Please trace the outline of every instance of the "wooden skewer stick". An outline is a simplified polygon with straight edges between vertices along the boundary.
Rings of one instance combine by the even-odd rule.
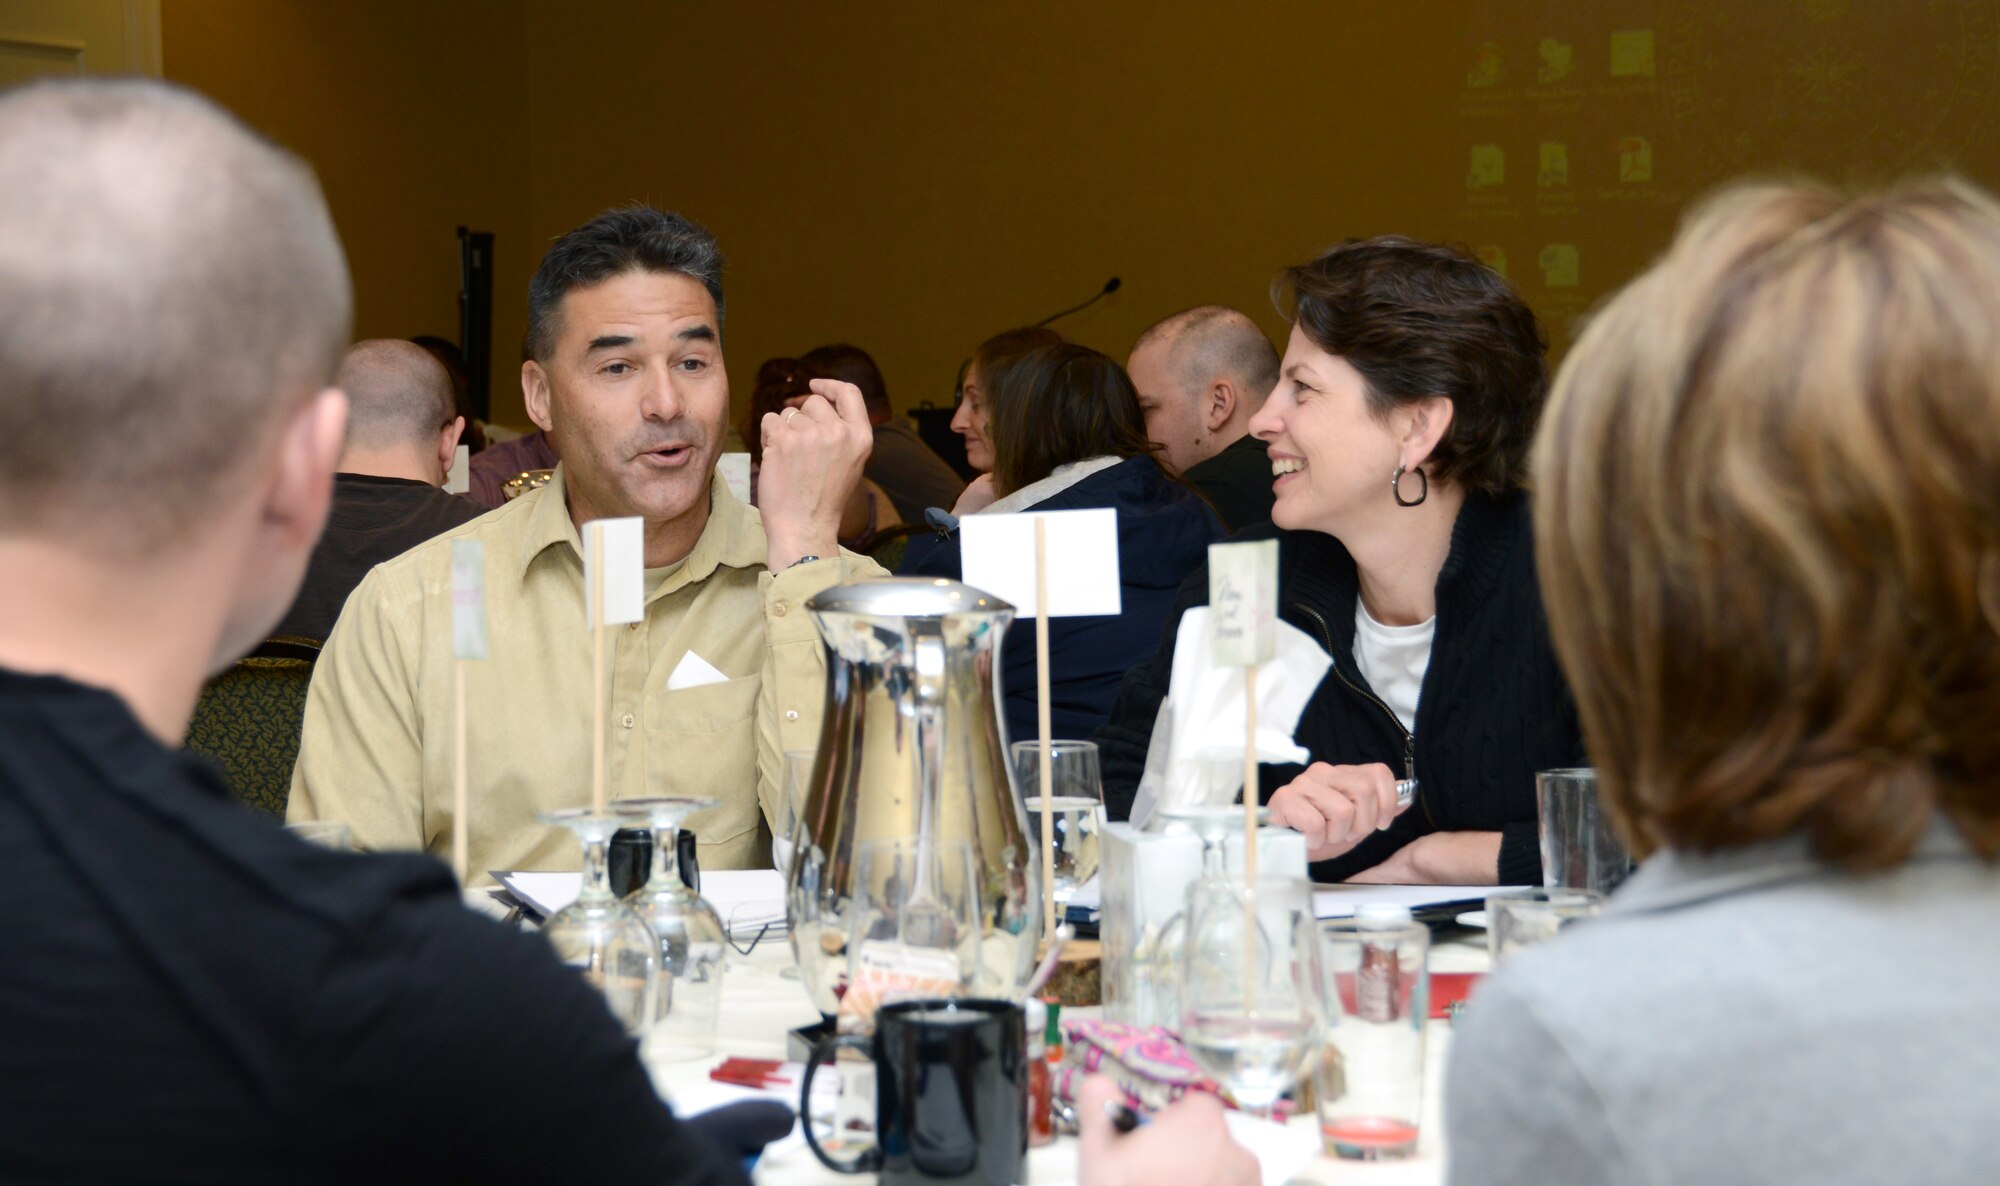
[[[469,847],[466,698],[466,659],[454,659],[454,710],[453,714],[454,750],[453,855],[454,871],[462,888],[467,883]]]
[[[1051,685],[1049,667],[1047,553],[1045,520],[1035,517],[1037,698],[1039,739],[1038,767],[1041,809],[1040,814],[1041,845],[1045,918],[1044,934],[1051,943],[1055,942],[1057,919],[1054,893],[1053,848]]]
[[[593,684],[592,813],[596,816],[604,815],[606,808],[606,752],[605,715],[606,707],[604,597],[605,542],[602,523],[593,522],[586,526],[593,531],[596,561],[592,575],[590,620],[593,634]]]

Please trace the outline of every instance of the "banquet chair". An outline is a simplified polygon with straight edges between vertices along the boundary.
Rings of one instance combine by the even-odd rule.
[[[240,798],[251,806],[283,819],[300,741],[307,690],[314,663],[322,649],[319,639],[275,636],[208,682],[199,699],[184,743],[186,748],[220,764]]]

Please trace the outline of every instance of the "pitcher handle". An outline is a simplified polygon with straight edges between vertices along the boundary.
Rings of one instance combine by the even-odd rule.
[[[879,1172],[882,1162],[882,1152],[879,1145],[865,1149],[850,1161],[835,1160],[819,1143],[811,1120],[810,1103],[814,1078],[820,1067],[842,1048],[855,1050],[872,1061],[871,1039],[863,1035],[845,1034],[818,1043],[806,1063],[802,1081],[799,1113],[803,1130],[810,1149],[825,1166],[839,1173],[852,1174]],[[879,1135],[881,1122],[878,1116],[877,1129]]]

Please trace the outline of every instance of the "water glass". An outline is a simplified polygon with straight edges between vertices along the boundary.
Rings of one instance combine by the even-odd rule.
[[[1059,740],[1050,742],[1049,808],[1052,815],[1053,881],[1057,903],[1066,903],[1076,888],[1096,875],[1099,862],[1099,834],[1104,814],[1098,748],[1090,741]],[[1031,843],[1039,844],[1043,803],[1040,779],[1041,742],[1021,741],[1012,744],[1010,754],[1017,786],[1023,794]]]
[[[1180,1000],[1183,1040],[1195,1062],[1222,1085],[1242,1110],[1267,1119],[1277,1100],[1297,1083],[1318,1053],[1321,1036],[1321,965],[1310,883],[1297,877],[1260,877],[1253,887],[1199,882],[1190,887]]]
[[[1339,1159],[1390,1160],[1410,1157],[1416,1153],[1422,1104],[1425,1023],[1429,1012],[1427,962],[1430,932],[1404,908],[1363,907],[1355,918],[1320,923],[1320,951],[1325,979],[1322,996],[1327,1025],[1315,1080],[1319,1123],[1326,1153]]]
[[[1605,896],[1595,891],[1557,887],[1550,888],[1513,890],[1490,895],[1485,899],[1490,957],[1496,965],[1524,948],[1554,938],[1562,928],[1577,920],[1595,914],[1601,907]]]
[[[1590,768],[1568,768],[1538,772],[1536,779],[1540,850],[1546,886],[1582,889],[1608,894],[1618,886],[1633,869],[1633,863],[1599,800],[1596,771]]]

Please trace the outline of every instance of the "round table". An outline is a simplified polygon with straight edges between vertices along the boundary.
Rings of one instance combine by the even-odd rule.
[[[727,1056],[785,1060],[788,1030],[820,1020],[799,981],[782,975],[793,959],[788,943],[781,939],[762,942],[747,958],[731,953],[718,1020],[717,1052],[713,1058],[673,1063],[648,1061],[657,1089],[680,1112],[696,1112],[750,1094],[709,1080],[708,1071]],[[1425,1097],[1418,1156],[1401,1162],[1361,1163],[1316,1157],[1289,1180],[1313,1183],[1369,1183],[1378,1186],[1417,1186],[1442,1182],[1444,1169],[1439,1100],[1450,1025],[1434,1020],[1427,1027]],[[824,1168],[795,1129],[794,1135],[769,1147],[757,1167],[755,1181],[768,1184],[851,1183],[856,1179]],[[1430,964],[1432,972],[1478,972],[1488,967],[1484,933],[1460,931],[1433,946]],[[1061,1136],[1052,1145],[1029,1150],[1029,1186],[1055,1186],[1076,1181],[1077,1142]],[[1317,1133],[1314,1116],[1295,1117],[1292,1124]]]

